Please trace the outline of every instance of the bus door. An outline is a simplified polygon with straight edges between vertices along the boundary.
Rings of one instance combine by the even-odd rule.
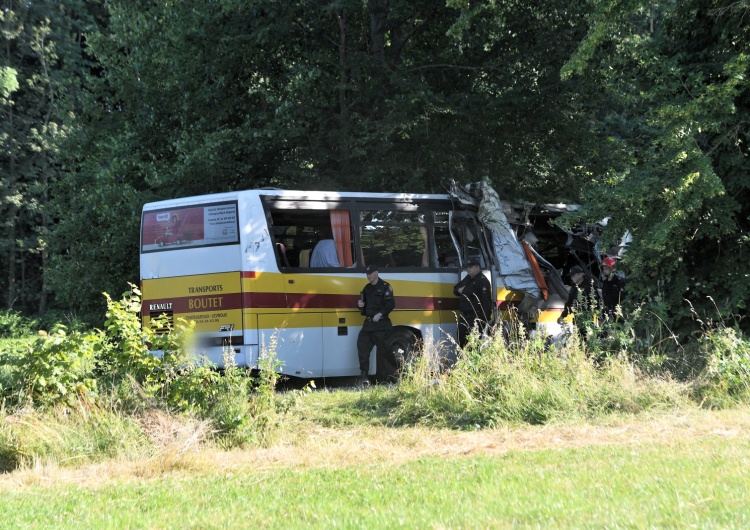
[[[481,263],[483,272],[490,282],[493,294],[497,292],[498,281],[494,256],[491,245],[487,237],[486,231],[474,212],[464,211],[451,211],[449,215],[450,233],[459,258],[459,280],[466,276],[465,265],[470,259],[478,259]],[[497,319],[497,304],[493,303],[493,318]]]
[[[255,248],[261,249],[256,261],[255,272],[247,273],[252,278],[245,282],[247,304],[245,310],[252,321],[257,322],[256,336],[260,354],[273,354],[282,364],[277,370],[283,374],[301,377],[318,377],[323,364],[315,358],[320,350],[320,318],[315,315],[308,315],[298,311],[298,296],[294,289],[301,284],[298,272],[288,266],[291,258],[297,265],[299,257],[293,256],[295,249],[291,239],[295,230],[281,218],[268,209],[254,208],[253,217],[263,227],[259,243],[255,243]],[[294,208],[284,211],[295,212]]]
[[[356,350],[357,331],[362,322],[356,304],[357,296],[366,279],[351,270],[354,263],[352,226],[350,210],[340,205],[323,201],[300,200],[270,200],[267,209],[273,231],[281,281],[287,304],[286,311],[274,320],[278,330],[277,350],[284,363],[283,372],[297,377],[344,376],[359,374]]]

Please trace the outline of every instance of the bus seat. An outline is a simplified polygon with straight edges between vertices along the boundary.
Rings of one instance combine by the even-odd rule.
[[[281,263],[283,267],[290,267],[289,262],[286,255],[286,249],[284,244],[282,243],[276,243],[276,244],[280,258]]]
[[[299,258],[300,263],[299,264],[300,267],[309,267],[310,265],[310,259],[312,250],[310,249],[304,249],[300,251]]]

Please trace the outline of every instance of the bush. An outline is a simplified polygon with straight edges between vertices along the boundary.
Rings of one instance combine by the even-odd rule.
[[[705,367],[696,379],[693,385],[695,398],[701,405],[716,408],[723,408],[750,400],[750,342],[742,332],[732,328],[721,325],[714,329],[707,329],[702,333],[697,342],[702,357],[706,359]]]
[[[143,329],[138,315],[141,308],[140,292],[134,285],[130,284],[130,290],[123,293],[121,300],[113,301],[108,294],[104,293],[107,303],[107,308],[105,326],[108,346],[102,353],[100,360],[100,365],[103,372],[116,378],[120,378],[129,375],[135,378],[138,382],[147,386],[161,382],[161,371],[159,370],[162,360],[151,354],[148,345],[157,335],[153,329]]]
[[[4,389],[5,397],[19,403],[28,402],[37,406],[46,406],[74,401],[80,396],[95,394],[97,389],[97,382],[93,372],[96,361],[96,355],[102,344],[102,336],[96,332],[85,334],[78,332],[68,333],[64,325],[58,324],[49,335],[41,335],[18,355],[10,358],[8,364],[14,368],[13,386]]]
[[[106,330],[70,331],[60,323],[48,334],[41,334],[31,341],[14,344],[15,352],[4,354],[4,366],[0,374],[0,390],[5,403],[14,407],[14,412],[0,417],[0,470],[9,470],[38,461],[88,461],[102,458],[154,451],[148,441],[153,437],[139,427],[140,417],[167,418],[171,409],[186,413],[182,418],[191,426],[195,415],[204,422],[196,423],[200,436],[189,436],[190,440],[203,440],[210,431],[219,444],[229,447],[267,441],[278,420],[280,408],[275,391],[279,364],[275,357],[275,348],[262,352],[258,377],[234,364],[233,352],[228,351],[223,373],[195,358],[191,350],[192,326],[183,321],[174,325],[156,318],[152,328],[143,329],[138,316],[141,304],[139,291],[133,285],[118,302],[107,296]],[[161,358],[151,354],[150,349],[161,350]]]
[[[509,346],[499,334],[483,344],[476,339],[463,351],[454,367],[436,380],[434,371],[422,369],[432,363],[429,352],[405,374],[401,385],[402,399],[395,413],[395,420],[402,423],[421,423],[448,427],[479,428],[521,423],[540,424],[574,418],[592,418],[615,411],[638,412],[656,407],[677,406],[687,403],[684,387],[668,380],[646,376],[623,355],[599,361],[589,356],[575,339],[560,351],[548,347],[542,340],[527,340],[521,337]]]
[[[0,310],[0,338],[16,338],[31,334],[36,332],[38,323],[36,320],[23,316],[20,312],[10,309]]]
[[[267,439],[269,431],[278,412],[275,391],[278,364],[272,351],[264,353],[260,363],[260,374],[256,377],[248,370],[236,366],[232,352],[227,351],[224,358],[224,371],[220,373],[205,360],[200,364],[190,363],[167,386],[167,397],[169,405],[212,421],[217,435],[217,440],[224,446],[240,446],[250,443],[261,443]]]

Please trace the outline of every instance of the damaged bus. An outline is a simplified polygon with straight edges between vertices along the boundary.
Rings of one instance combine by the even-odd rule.
[[[356,341],[363,320],[356,303],[365,282],[364,268],[371,263],[379,266],[381,277],[393,285],[396,308],[390,315],[394,326],[389,345],[407,360],[420,340],[427,343],[447,358],[454,356],[458,301],[452,291],[468,259],[479,259],[496,295],[495,321],[518,322],[533,332],[553,337],[562,333],[557,321],[567,296],[564,275],[572,265],[583,265],[594,276],[600,260],[597,244],[601,226],[575,233],[555,225],[553,220],[573,207],[562,205],[533,206],[502,201],[488,184],[479,183],[464,187],[453,185],[448,195],[294,191],[273,189],[258,189],[168,200],[143,205],[141,229],[140,258],[143,325],[164,314],[168,319],[184,318],[195,323],[197,351],[221,367],[227,350],[233,353],[237,365],[257,368],[260,353],[273,346],[283,374],[305,378],[359,376]],[[374,355],[370,372],[375,373]]]

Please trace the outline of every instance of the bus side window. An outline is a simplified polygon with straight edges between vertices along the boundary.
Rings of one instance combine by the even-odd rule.
[[[349,210],[303,209],[279,208],[270,210],[275,244],[276,260],[280,268],[305,268],[313,266],[328,268],[349,267],[353,266],[353,241]],[[330,245],[323,261],[313,259],[316,247],[323,237]]]
[[[374,264],[383,267],[416,268],[429,267],[429,239],[427,230],[424,220],[424,213],[385,209],[377,210],[361,211],[360,236],[364,265]]]
[[[440,267],[454,268],[459,266],[458,253],[451,238],[448,227],[448,213],[435,213],[434,236],[437,258],[438,262],[437,266]]]

